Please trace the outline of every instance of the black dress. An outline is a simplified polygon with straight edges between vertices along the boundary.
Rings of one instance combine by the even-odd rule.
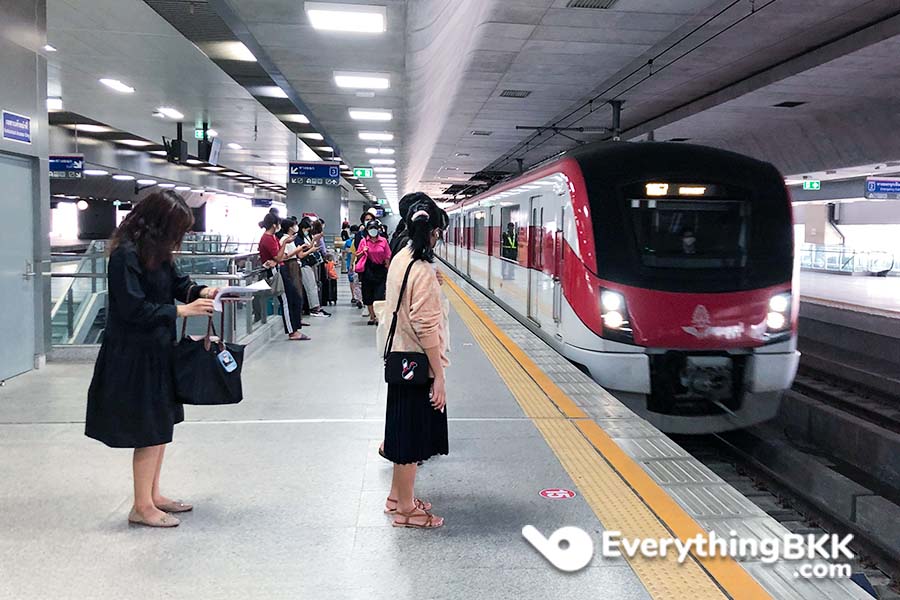
[[[165,263],[155,270],[143,269],[133,244],[124,243],[111,254],[108,267],[108,299],[107,322],[88,395],[85,434],[111,447],[136,448],[165,444],[172,441],[174,424],[184,420],[183,406],[175,401],[173,359],[177,315],[174,300],[189,302],[198,298],[204,286],[197,285],[188,277],[180,274],[174,264]]]

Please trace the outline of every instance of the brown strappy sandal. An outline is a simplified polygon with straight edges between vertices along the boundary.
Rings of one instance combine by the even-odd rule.
[[[392,523],[393,527],[403,528],[424,529],[435,529],[443,526],[444,522],[443,518],[436,516],[424,510],[422,514],[418,514],[414,511],[410,513],[404,513],[397,511],[396,516],[405,518],[405,522],[399,522],[395,519]],[[425,523],[411,523],[410,518],[425,517]]]
[[[430,502],[424,501],[416,497],[414,499],[414,503],[417,509],[420,509],[427,512],[432,509],[432,505]],[[384,512],[386,514],[397,514],[397,508],[389,509],[386,504]],[[398,500],[388,497],[386,502],[392,502],[398,505]]]

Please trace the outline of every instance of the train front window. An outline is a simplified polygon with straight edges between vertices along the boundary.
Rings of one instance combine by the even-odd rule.
[[[741,200],[699,199],[695,200],[675,199],[641,199],[630,199],[631,224],[641,261],[644,266],[653,268],[710,269],[744,267],[747,262],[747,244],[750,210],[749,204]]]

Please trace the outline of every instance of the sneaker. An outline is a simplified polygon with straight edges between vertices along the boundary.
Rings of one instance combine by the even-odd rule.
[[[331,316],[331,314],[323,310],[318,310],[320,311],[315,311],[311,312],[310,316],[315,317],[322,318],[326,318]]]

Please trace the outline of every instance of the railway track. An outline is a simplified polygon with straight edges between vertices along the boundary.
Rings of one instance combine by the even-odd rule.
[[[895,557],[887,557],[877,545],[866,539],[856,527],[824,511],[793,482],[784,476],[759,463],[745,447],[749,442],[749,434],[741,432],[737,434],[673,437],[678,444],[790,531],[801,535],[834,533],[841,534],[852,533],[855,537],[852,548],[856,557],[852,564],[854,574],[863,574],[874,589],[879,600],[900,600],[900,568]]]
[[[896,433],[900,433],[900,389],[897,397],[874,391],[817,369],[802,366],[794,382],[792,390],[822,402]]]

